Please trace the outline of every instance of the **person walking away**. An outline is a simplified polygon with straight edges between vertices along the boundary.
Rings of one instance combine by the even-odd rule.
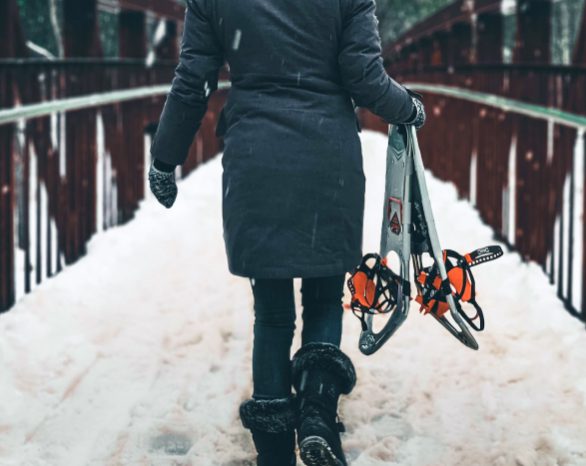
[[[224,239],[230,273],[249,278],[254,299],[253,394],[240,407],[241,422],[252,432],[259,466],[288,466],[296,464],[295,433],[304,464],[342,466],[347,464],[340,440],[341,424],[337,416],[339,396],[351,393],[357,378],[352,361],[341,351],[343,278],[361,261],[365,182],[355,106],[365,107],[389,123],[422,126],[426,116],[420,100],[386,74],[383,64],[374,0],[188,0],[179,64],[151,147],[153,161],[148,175],[151,189],[161,204],[170,209],[178,196],[173,169],[183,163],[205,113],[209,96],[217,87],[219,70],[227,60],[230,71],[231,89],[218,121],[216,135],[224,138],[222,187]],[[291,360],[290,355],[295,325],[293,278],[301,278],[303,317],[302,345]]]

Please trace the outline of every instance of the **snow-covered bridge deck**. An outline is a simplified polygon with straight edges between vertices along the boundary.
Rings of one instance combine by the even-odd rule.
[[[0,464],[8,466],[155,465],[251,465],[254,453],[251,441],[237,419],[237,405],[251,393],[250,362],[252,327],[252,303],[248,280],[229,275],[225,260],[221,221],[220,158],[215,158],[181,182],[178,203],[168,212],[151,200],[145,201],[134,222],[94,238],[87,257],[26,296],[10,313],[0,316]],[[479,300],[487,315],[487,330],[479,336],[480,352],[467,350],[429,317],[420,317],[414,305],[407,323],[379,353],[367,358],[356,349],[360,326],[352,315],[346,315],[343,348],[353,356],[360,377],[356,391],[342,402],[342,414],[348,430],[344,442],[353,466],[398,465],[586,465],[586,333],[582,324],[568,315],[538,266],[522,263],[517,253],[507,253],[503,258],[476,270]],[[443,245],[463,252],[492,242],[491,231],[466,202],[458,200],[453,186],[429,179],[432,200]],[[378,250],[386,138],[378,133],[363,132],[365,167],[368,183],[364,252]]]

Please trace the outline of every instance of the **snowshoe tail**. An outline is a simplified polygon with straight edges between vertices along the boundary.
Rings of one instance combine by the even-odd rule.
[[[446,316],[446,312],[442,315],[436,312],[431,312],[438,322],[464,345],[474,350],[478,350],[478,344],[471,332],[452,293],[452,288],[446,267],[444,253],[440,246],[428,192],[423,162],[415,128],[410,126],[407,133],[407,144],[410,148],[413,155],[413,162],[416,181],[420,197],[418,201],[421,206],[431,254],[435,263],[433,267],[437,270],[437,277],[440,281],[439,294],[444,297],[451,318],[451,322]],[[416,264],[415,271],[416,275],[420,272]],[[422,263],[420,256],[417,262]],[[421,288],[417,289],[421,294]]]
[[[335,455],[326,440],[318,436],[312,436],[302,440],[300,447],[300,455],[303,462],[306,466],[345,466]]]
[[[483,263],[497,259],[503,255],[503,251],[501,247],[497,245],[493,245],[478,249],[472,252],[465,255],[465,258],[470,268],[471,267],[476,266]]]

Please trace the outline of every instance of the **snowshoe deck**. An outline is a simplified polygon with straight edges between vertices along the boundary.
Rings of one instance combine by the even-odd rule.
[[[317,436],[310,436],[302,441],[300,447],[300,455],[303,462],[306,466],[345,466],[335,455],[324,438]]]

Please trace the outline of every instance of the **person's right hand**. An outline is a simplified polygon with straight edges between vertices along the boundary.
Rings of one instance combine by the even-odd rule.
[[[421,95],[418,94],[409,90],[408,91],[414,105],[414,110],[410,120],[404,124],[410,125],[414,125],[417,130],[421,129],[424,125],[426,121],[426,114]]]
[[[167,172],[157,169],[152,162],[150,167],[148,177],[151,191],[155,196],[159,203],[160,203],[167,208],[171,208],[175,201],[178,193],[174,171]]]

